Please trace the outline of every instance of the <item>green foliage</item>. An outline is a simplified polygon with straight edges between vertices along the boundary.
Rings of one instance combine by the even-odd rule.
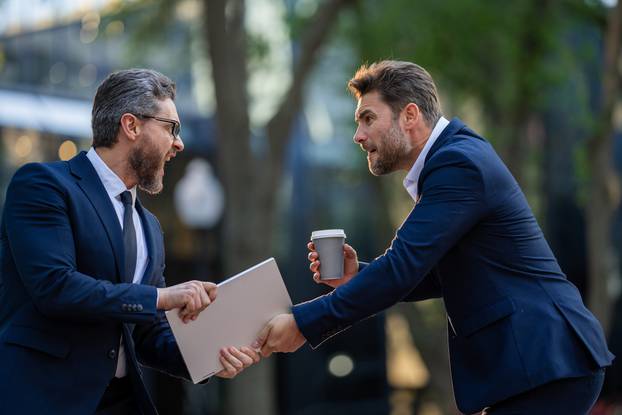
[[[247,34],[247,43],[249,59],[249,62],[254,62],[258,65],[264,65],[268,64],[267,59],[270,53],[270,45],[268,40],[263,36],[259,34]]]
[[[166,41],[167,36],[171,34],[174,27],[176,12],[176,7],[181,0],[141,0],[132,5],[127,7],[124,11],[129,15],[135,15],[136,10],[140,9],[140,17],[136,23],[136,27],[132,32],[132,37],[131,42],[134,49],[139,52],[145,50],[145,46],[154,46]]]
[[[441,93],[443,108],[447,116],[459,115],[490,140],[512,171],[538,214],[544,187],[542,166],[547,164],[544,141],[548,138],[529,129],[530,121],[544,119],[547,113],[563,113],[567,118],[567,123],[579,133],[589,136],[595,125],[594,104],[597,99],[592,83],[600,76],[601,52],[598,47],[607,11],[599,1],[571,0],[523,0],[514,2],[491,0],[390,0],[384,1],[360,0],[355,11],[342,18],[341,35],[351,43],[360,59],[354,63],[393,59],[413,61],[426,68],[433,76]],[[575,175],[564,180],[574,181],[580,187],[585,184],[587,174],[582,157],[577,157]],[[577,138],[566,141],[569,155],[580,154]],[[402,191],[401,186],[396,186],[395,192]]]
[[[350,16],[343,29],[345,34],[350,38],[363,62],[391,58],[417,62],[430,71],[443,91],[454,101],[461,102],[467,98],[476,98],[483,108],[489,125],[512,130],[519,120],[514,119],[529,111],[538,111],[547,105],[547,92],[557,87],[576,71],[579,57],[569,53],[569,45],[563,34],[581,22],[596,22],[602,14],[602,7],[595,5],[589,6],[580,0],[552,1],[538,1],[534,0],[511,2],[487,0],[451,0],[447,1],[425,0],[414,2],[407,0],[376,1],[366,0],[361,2],[355,14]]]

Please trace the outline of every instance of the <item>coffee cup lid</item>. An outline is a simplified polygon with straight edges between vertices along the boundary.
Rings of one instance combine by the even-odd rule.
[[[341,237],[346,238],[346,235],[343,229],[330,229],[328,230],[321,230],[313,231],[311,235],[311,239],[327,238],[334,237]]]

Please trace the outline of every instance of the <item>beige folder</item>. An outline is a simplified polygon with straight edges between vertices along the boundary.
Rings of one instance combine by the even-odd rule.
[[[223,369],[219,359],[220,349],[230,346],[250,346],[258,333],[271,318],[278,314],[291,312],[292,303],[274,258],[271,258],[218,284],[216,301],[208,306],[195,321],[184,324],[179,317],[178,310],[167,311],[166,315],[193,382],[198,383]]]

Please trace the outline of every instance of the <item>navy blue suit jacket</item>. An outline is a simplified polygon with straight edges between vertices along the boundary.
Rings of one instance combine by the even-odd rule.
[[[141,284],[123,283],[124,252],[121,226],[108,195],[84,152],[67,162],[37,163],[25,165],[16,172],[8,188],[0,232],[0,413],[9,413],[81,415],[93,413],[108,383],[115,375],[120,340],[123,335],[130,376],[138,403],[145,414],[155,413],[155,409],[144,386],[138,362],[188,379],[188,373],[163,313],[156,310],[156,287],[164,287],[164,256],[162,231],[156,218],[137,201],[136,205],[145,234],[148,253],[148,264]]]
[[[358,321],[381,311],[400,301],[413,301],[442,296],[448,315],[449,345],[454,392],[459,410],[470,413],[555,379],[585,375],[595,368],[609,366],[614,356],[608,351],[601,325],[584,305],[577,289],[566,279],[544,237],[519,186],[488,142],[468,128],[459,119],[453,119],[429,151],[418,184],[422,198],[398,230],[390,248],[367,266],[362,265],[356,277],[327,295],[293,307],[293,314],[302,333],[313,347]]]

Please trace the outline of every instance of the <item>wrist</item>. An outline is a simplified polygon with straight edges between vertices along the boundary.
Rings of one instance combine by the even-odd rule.
[[[156,295],[156,309],[161,310],[161,309],[165,309],[164,305],[165,295],[164,289],[160,288],[157,288]]]

